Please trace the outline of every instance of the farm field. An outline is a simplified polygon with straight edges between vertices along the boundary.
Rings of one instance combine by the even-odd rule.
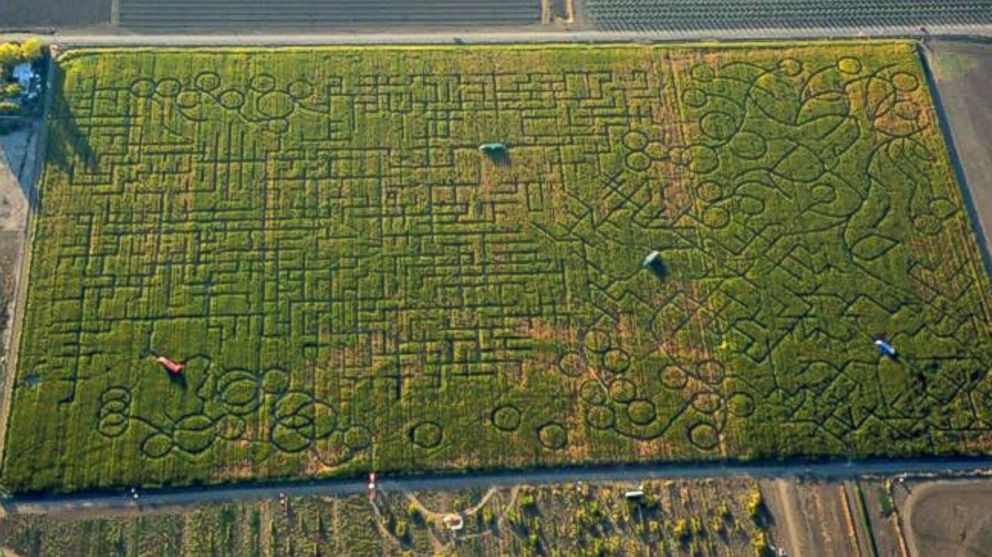
[[[29,515],[0,518],[0,548],[10,548],[22,557],[115,556],[173,557],[179,555],[209,555],[217,557],[332,555],[464,555],[497,557],[504,555],[713,555],[753,557],[753,542],[773,543],[766,526],[769,518],[757,482],[746,480],[696,481],[654,481],[639,485],[606,483],[478,489],[449,492],[411,492],[379,493],[372,504],[365,496],[337,497],[303,497],[209,505],[118,516],[41,517]],[[625,501],[624,491],[643,487],[644,497],[638,501]],[[444,524],[457,516],[463,527],[455,533]]]
[[[986,478],[955,481],[917,481],[898,484],[894,489],[907,534],[908,547],[912,555],[931,556],[967,556],[986,557],[992,554],[992,510],[987,502],[992,495],[992,481]]]
[[[910,42],[720,47],[579,46],[73,52],[62,58],[50,130],[3,480],[10,491],[62,490],[392,472],[653,460],[819,456],[890,456],[984,452],[990,447],[992,339],[989,334],[989,284],[940,132],[919,60]],[[900,351],[897,359],[881,357],[872,341],[882,334]],[[506,157],[489,158],[476,147],[488,141],[507,142]],[[161,355],[186,364],[182,377],[170,376],[155,360]],[[655,249],[664,265],[644,270],[640,262]]]
[[[226,29],[253,30],[259,29],[344,28],[373,28],[387,26],[415,26],[432,28],[457,25],[467,27],[538,25],[541,18],[541,1],[536,0],[367,0],[360,2],[352,0],[297,0],[278,2],[263,0],[206,0],[161,2],[157,0],[120,0],[120,27],[156,31],[188,32],[192,30]]]
[[[878,0],[870,2],[857,0],[585,0],[586,10],[592,22],[599,28],[616,31],[722,29],[812,28],[898,26],[960,25],[992,23],[992,0]]]
[[[111,0],[4,0],[0,5],[0,25],[4,30],[29,29],[58,26],[63,27],[93,27],[103,25],[109,25],[111,17]]]

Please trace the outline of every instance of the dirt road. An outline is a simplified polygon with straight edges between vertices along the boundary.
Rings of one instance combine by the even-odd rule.
[[[781,516],[785,523],[785,529],[787,536],[787,545],[785,549],[792,554],[798,555],[802,546],[800,540],[798,533],[798,523],[800,518],[796,516],[794,510],[795,506],[792,499],[792,491],[788,482],[782,479],[777,479],[774,483],[776,488],[774,495],[777,499],[777,507],[781,509]]]

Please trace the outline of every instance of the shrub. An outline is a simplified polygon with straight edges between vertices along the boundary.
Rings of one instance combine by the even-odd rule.
[[[400,520],[396,522],[394,532],[395,536],[400,539],[406,541],[408,538],[409,533],[408,529],[408,525],[406,521]]]
[[[18,57],[21,61],[28,62],[32,62],[41,58],[43,50],[43,44],[38,38],[29,38],[21,43],[18,53]]]
[[[763,513],[764,507],[763,495],[758,487],[753,487],[748,495],[747,502],[747,507],[749,515],[755,521],[759,520]]]
[[[415,503],[411,502],[407,508],[407,512],[410,519],[415,523],[420,523],[422,519],[421,513]]]
[[[722,500],[717,507],[717,512],[720,517],[724,520],[728,521],[732,520],[733,516],[731,509],[728,503]]]
[[[752,536],[751,545],[754,550],[756,557],[764,557],[769,555],[770,550],[766,531],[759,530]]]
[[[10,101],[0,101],[0,115],[5,114],[14,114],[20,111],[20,106],[18,103]]]
[[[689,526],[687,520],[683,518],[678,518],[674,524],[672,531],[673,537],[677,539],[681,542],[684,542],[688,540],[690,536]]]
[[[888,517],[892,515],[894,511],[894,504],[890,493],[885,488],[879,488],[879,495],[880,511],[883,516]]]
[[[695,515],[690,517],[690,521],[689,525],[692,538],[693,537],[702,537],[705,533],[701,517]]]
[[[529,510],[533,510],[536,506],[536,499],[534,493],[529,490],[520,495],[520,505],[522,509]]]
[[[18,59],[19,50],[16,44],[9,42],[0,44],[0,66],[9,66],[15,64]]]

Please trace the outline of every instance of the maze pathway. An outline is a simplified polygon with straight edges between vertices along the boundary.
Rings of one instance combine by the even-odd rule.
[[[909,43],[706,49],[594,47],[78,52],[64,58],[54,107],[4,477],[12,490],[73,489],[354,473],[610,461],[808,455],[902,455],[977,451],[989,448],[992,395],[989,287],[915,52]],[[492,140],[509,145],[506,158],[490,159],[476,147]],[[161,355],[186,364],[182,377],[170,376],[155,360]],[[872,342],[881,334],[900,352],[898,360],[881,356]],[[640,266],[645,254],[657,250],[664,265],[655,272]]]

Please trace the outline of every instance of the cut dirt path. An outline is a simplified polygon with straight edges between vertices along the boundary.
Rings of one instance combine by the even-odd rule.
[[[426,519],[440,523],[445,516],[455,513],[464,516],[470,516],[476,514],[491,498],[498,491],[497,487],[492,486],[486,492],[477,504],[465,510],[456,510],[441,512],[434,511],[428,508],[417,498],[415,493],[411,492],[404,492],[405,497],[409,500]]]
[[[800,518],[795,515],[792,495],[793,491],[789,482],[779,479],[774,482],[779,507],[782,512],[781,516],[784,520],[785,524],[785,528],[789,544],[787,550],[796,555],[800,555],[801,545],[797,526]]]

